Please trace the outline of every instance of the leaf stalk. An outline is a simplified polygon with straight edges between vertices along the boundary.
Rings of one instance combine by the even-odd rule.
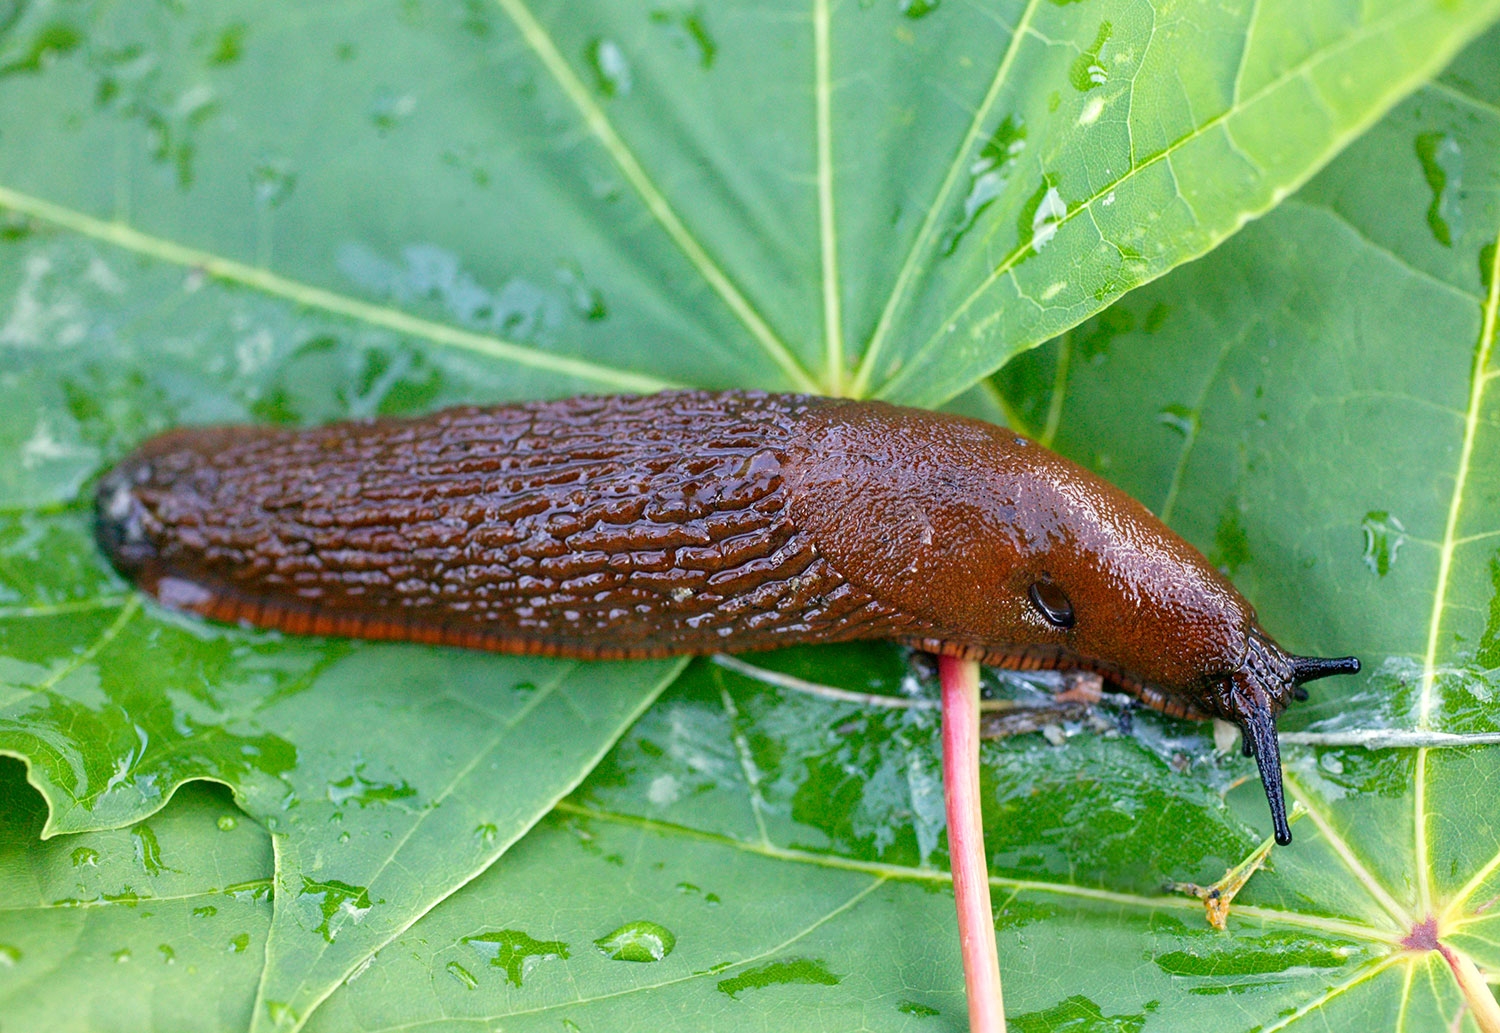
[[[1004,1033],[1006,1028],[988,877],[988,861],[983,836],[979,773],[979,669],[977,663],[948,657],[939,657],[939,672],[942,689],[943,772],[949,848],[971,1033]]]

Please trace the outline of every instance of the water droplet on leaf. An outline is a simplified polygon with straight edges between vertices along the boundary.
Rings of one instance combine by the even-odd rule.
[[[404,781],[384,782],[364,777],[364,765],[356,765],[352,774],[328,785],[327,797],[336,806],[341,806],[350,801],[354,802],[362,808],[377,803],[386,803],[415,796],[416,791]]]
[[[1461,214],[1459,203],[1462,181],[1462,152],[1457,142],[1448,134],[1440,132],[1421,133],[1414,139],[1414,148],[1427,183],[1432,193],[1432,200],[1426,214],[1428,225],[1435,239],[1445,247],[1452,247],[1454,238],[1461,230]]]
[[[0,66],[0,77],[17,73],[39,73],[48,67],[59,57],[70,53],[78,48],[84,41],[82,34],[73,26],[62,22],[55,22],[41,28],[20,56]]]
[[[291,195],[298,179],[290,163],[284,159],[274,158],[263,158],[250,173],[250,180],[257,203],[267,207],[277,207]]]
[[[1198,414],[1189,407],[1179,404],[1171,404],[1158,411],[1157,422],[1171,428],[1187,438],[1194,436],[1198,428]]]
[[[1372,572],[1382,577],[1388,574],[1395,561],[1399,549],[1407,540],[1406,529],[1399,519],[1390,515],[1387,511],[1368,511],[1360,525],[1364,538],[1364,549],[1363,558],[1366,565]]]
[[[33,232],[34,224],[30,218],[20,213],[10,211],[0,214],[0,241],[10,242],[25,239]]]
[[[569,946],[561,941],[541,941],[520,930],[503,930],[495,932],[462,938],[460,942],[468,946],[490,965],[504,970],[508,981],[517,987],[522,986],[524,978],[545,961],[569,958]]]
[[[1086,92],[1104,84],[1108,79],[1108,73],[1100,59],[1100,54],[1112,32],[1112,24],[1106,21],[1101,24],[1092,47],[1075,59],[1070,70],[1070,81],[1075,88],[1082,92]]]
[[[769,962],[749,969],[738,975],[718,982],[715,987],[732,998],[746,990],[785,984],[807,984],[833,986],[841,982],[841,977],[830,972],[822,960],[804,958]]]
[[[259,879],[230,885],[225,887],[222,892],[227,895],[241,901],[253,901],[257,902],[270,900],[272,896],[272,879]]]
[[[1225,504],[1215,531],[1214,546],[1210,561],[1231,576],[1251,560],[1251,554],[1248,535],[1243,523],[1240,507],[1236,498],[1230,498]]]
[[[705,70],[711,68],[717,52],[717,44],[708,31],[701,15],[693,12],[672,12],[659,10],[651,12],[650,19],[653,24],[668,27],[672,30],[672,41],[682,48],[696,51],[699,65]]]
[[[477,980],[470,972],[457,962],[453,961],[444,966],[446,971],[468,990],[473,990],[477,988],[478,984]]]
[[[557,273],[558,279],[566,291],[574,311],[581,317],[589,321],[600,321],[608,317],[608,310],[601,292],[596,288],[588,284],[578,270],[562,266]]]
[[[131,830],[131,837],[135,847],[136,859],[149,875],[156,876],[164,869],[161,859],[161,853],[158,839],[150,826],[142,823]]]
[[[383,135],[393,130],[403,121],[413,113],[416,107],[416,97],[410,94],[397,94],[388,89],[382,89],[377,94],[370,107],[370,119]]]
[[[603,937],[594,941],[599,950],[614,960],[644,963],[660,961],[675,948],[675,935],[669,930],[655,922],[640,920],[625,924]]]
[[[313,928],[330,944],[334,941],[344,920],[351,920],[358,925],[372,908],[366,887],[356,886],[337,880],[316,882],[303,876],[299,900],[315,901],[323,921]]]
[[[212,66],[228,66],[237,63],[242,56],[244,39],[248,28],[243,22],[233,22],[220,33],[213,50],[208,57],[208,64]]]
[[[1009,115],[996,128],[984,145],[969,170],[972,178],[970,188],[964,202],[964,210],[956,225],[949,233],[942,246],[943,255],[952,254],[975,223],[980,214],[999,197],[1008,181],[1012,165],[1025,147],[1026,127]]]
[[[632,71],[623,51],[613,40],[597,39],[590,43],[587,49],[587,60],[595,75],[595,83],[600,92],[608,97],[624,96],[629,94],[633,86]]]

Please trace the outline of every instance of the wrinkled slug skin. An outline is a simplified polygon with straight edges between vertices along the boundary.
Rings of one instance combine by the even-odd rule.
[[[1012,667],[1081,666],[1099,670],[1160,708],[1183,716],[1237,715],[1225,679],[1244,664],[1256,623],[1251,607],[1203,557],[1132,499],[1085,470],[1011,431],[973,420],[877,403],[752,393],[671,392],[653,396],[580,398],[491,408],[458,408],[419,419],[345,423],[307,430],[249,427],[181,429],[150,440],[103,479],[98,492],[99,539],[117,567],[165,605],[215,618],[296,632],[424,641],[498,650],[601,659],[763,649],[785,644],[883,638]],[[1051,623],[1027,591],[1048,582],[1072,604],[1072,627]],[[1266,703],[1279,710],[1287,696],[1272,686]]]
[[[1274,718],[1309,680],[1359,671],[1359,660],[1286,654],[1258,625],[1253,609],[1204,557],[1133,500],[1085,470],[1009,430],[967,419],[878,403],[740,392],[668,392],[653,396],[580,398],[491,408],[457,408],[420,419],[344,423],[303,431],[255,427],[181,429],[153,438],[101,479],[96,500],[98,542],[117,568],[165,605],[213,618],[293,632],[418,641],[601,660],[886,637],[934,652],[1012,667],[1080,667],[1096,670],[1167,714],[1236,721],[1260,770],[1279,843],[1290,842]]]

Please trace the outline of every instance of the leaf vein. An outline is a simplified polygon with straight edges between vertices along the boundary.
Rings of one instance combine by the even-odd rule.
[[[1288,773],[1284,778],[1290,795],[1307,810],[1308,816],[1353,877],[1394,921],[1397,928],[1405,933],[1414,924],[1410,915],[1358,858],[1351,847],[1332,826],[1327,817],[1311,800],[1311,795]]]
[[[495,1015],[490,1017],[509,1019],[545,1013],[562,1008],[576,1007],[658,990],[731,971],[774,956],[856,906],[867,896],[885,884],[886,878],[876,877],[847,900],[775,946],[721,968],[705,972],[696,972],[657,983],[640,985],[591,997],[577,997],[569,1001]],[[445,1017],[437,1020],[427,1019],[412,1023],[383,1027],[387,1031],[419,1029],[434,1024],[446,1026],[453,1020]]]
[[[680,836],[768,859],[880,876],[895,881],[913,881],[942,884],[951,882],[951,873],[935,868],[913,868],[881,862],[869,862],[828,854],[735,839],[727,836],[643,817],[596,810],[563,799],[554,809],[559,813],[635,827],[666,835]],[[1150,897],[1098,888],[990,875],[991,887],[1012,892],[1034,892],[1155,911],[1164,910],[1203,913],[1202,902],[1185,896]],[[1398,936],[1393,931],[1346,920],[1253,906],[1236,906],[1234,912],[1242,917],[1312,929],[1332,935],[1393,945]]]
[[[283,277],[278,274],[142,232],[122,222],[102,220],[70,208],[0,186],[0,205],[88,237],[168,263],[199,270],[217,280],[238,284],[279,298],[442,345],[533,368],[597,382],[621,390],[647,393],[678,386],[659,378],[600,365],[587,360],[554,355],[492,336],[417,317],[391,307],[378,305]]]
[[[587,129],[599,142],[646,205],[649,212],[713,290],[745,326],[762,349],[799,390],[814,391],[819,386],[683,222],[557,48],[550,35],[523,0],[495,0],[521,31],[522,37],[583,118]]]
[[[842,394],[845,369],[841,292],[838,265],[832,149],[830,19],[829,0],[814,0],[812,21],[814,29],[817,174],[819,222],[825,349],[825,388],[832,395]]]
[[[1316,1010],[1324,1007],[1333,1000],[1357,986],[1375,977],[1405,959],[1408,955],[1397,953],[1378,960],[1361,968],[1345,981],[1329,988],[1321,994],[1305,1003],[1277,1022],[1265,1028],[1263,1033],[1277,1033],[1304,1018]]]
[[[929,248],[934,230],[952,192],[1008,78],[1022,39],[1028,35],[1029,25],[1042,0],[1028,0],[990,85],[971,121],[905,258],[856,372],[851,392],[858,397],[867,393],[875,365],[891,330],[896,312],[904,298],[924,252]]]
[[[1070,208],[1055,224],[1058,231],[1085,209],[1100,201],[1110,193],[1228,121],[1237,114],[1294,81],[1306,79],[1309,71],[1408,16],[1408,10],[1397,10],[1342,38],[1335,44],[1311,55],[1276,78],[1269,81],[1247,100],[1230,106],[1116,178],[1104,183],[1091,195]],[[1032,247],[1029,239],[1018,244],[951,313],[937,323],[937,328],[912,354],[899,376],[883,385],[877,394],[884,397],[905,377],[911,376],[925,357],[945,335],[946,328],[960,318],[1002,277],[1010,273]],[[1312,174],[1315,165],[1311,164],[1297,180],[1274,190],[1269,204],[1243,212],[1233,225],[1221,233],[1214,233],[1198,254],[1209,249],[1238,230],[1243,224],[1281,200],[1288,193]],[[1334,153],[1380,116],[1384,109],[1377,106],[1330,141],[1327,153]],[[981,333],[997,314],[975,328]]]

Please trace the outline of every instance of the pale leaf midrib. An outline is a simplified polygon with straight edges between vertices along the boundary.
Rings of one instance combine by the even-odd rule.
[[[1436,695],[1437,659],[1460,518],[1478,432],[1482,422],[1480,418],[1500,311],[1500,235],[1497,238],[1489,272],[1489,289],[1481,311],[1481,325],[1471,369],[1469,397],[1464,420],[1464,432],[1441,546],[1428,630],[1418,708],[1418,728],[1430,730]],[[1414,774],[1414,851],[1421,908],[1430,914],[1434,906],[1431,847],[1427,829],[1428,749],[1417,749]]]
[[[679,385],[662,379],[605,366],[585,360],[555,355],[489,335],[463,329],[296,281],[272,272],[142,232],[123,222],[102,220],[73,209],[0,185],[0,206],[149,258],[200,271],[211,278],[248,287],[261,293],[416,338],[532,368],[598,383],[617,390],[650,393]]]
[[[501,1019],[512,1019],[545,1013],[562,1008],[573,1008],[664,989],[705,978],[714,978],[776,956],[835,919],[852,909],[888,880],[877,877],[846,900],[817,918],[779,943],[720,968],[694,972],[648,984],[643,983],[592,997],[580,997],[562,1002],[488,1016],[485,1024]],[[453,1019],[445,1017],[440,1019],[425,1019],[396,1026],[382,1027],[382,1033],[416,1030],[434,1024],[448,1025]]]
[[[1459,912],[1466,906],[1478,890],[1500,866],[1500,853],[1496,853],[1484,865],[1477,869],[1475,873],[1444,908],[1439,918],[1439,932],[1449,932],[1470,922],[1479,920],[1488,916],[1478,915],[1460,916]]]
[[[1408,955],[1401,953],[1394,953],[1364,966],[1344,981],[1329,988],[1317,997],[1301,1005],[1275,1023],[1263,1029],[1262,1033],[1278,1033],[1352,989],[1376,977],[1394,965],[1403,961]]]
[[[18,620],[35,619],[86,612],[123,606],[133,597],[128,595],[102,596],[51,603],[26,604],[13,606],[0,607],[0,620]]]
[[[1287,773],[1284,777],[1288,794],[1307,811],[1308,816],[1351,877],[1392,920],[1396,929],[1404,934],[1413,924],[1412,916],[1402,907],[1338,832],[1307,790],[1291,775]]]
[[[854,377],[851,393],[857,397],[867,393],[874,368],[921,257],[929,249],[937,221],[945,211],[953,190],[1008,78],[1009,72],[1041,0],[1027,0],[1027,5],[1016,25],[989,87],[974,115],[917,233],[906,255]]]
[[[92,643],[76,654],[41,682],[29,687],[33,692],[41,694],[49,692],[64,679],[92,660],[115,640],[141,609],[140,597],[133,595],[121,607],[114,621],[100,631]]]
[[[1425,85],[1426,87],[1446,94],[1459,101],[1493,115],[1500,116],[1500,104],[1493,103],[1466,92],[1454,85],[1439,78],[1435,78]]]
[[[677,679],[688,662],[686,658],[681,658],[657,679],[652,688],[643,694],[628,713],[622,715],[615,721],[616,733],[598,746],[591,758],[586,758],[573,777],[557,788],[551,798],[543,801],[531,820],[498,846],[485,861],[454,882],[443,895],[427,901],[425,907],[416,912],[367,951],[364,957],[373,955],[417,923],[436,907],[489,869],[500,856],[525,835],[593,770],[612,747],[620,732],[634,724],[667,686]],[[288,1033],[295,1033],[303,1027],[313,1014],[344,982],[352,967],[336,981],[326,984],[305,1004]],[[257,987],[255,1010],[252,1016],[252,1031],[259,1029],[264,1012],[266,977],[271,969],[269,958]],[[273,838],[276,879],[280,881],[283,872],[283,859],[277,836]],[[537,701],[532,701],[515,717],[496,741],[508,734],[525,714],[534,709]],[[553,683],[552,690],[561,685],[579,669],[575,664]],[[308,983],[304,976],[293,989],[299,990]],[[381,871],[393,860],[393,855],[382,862]],[[478,760],[477,756],[464,770],[471,770]]]
[[[556,813],[628,826],[668,836],[678,836],[773,860],[881,877],[894,881],[944,884],[952,881],[949,872],[935,868],[914,868],[883,862],[868,862],[834,855],[742,840],[716,833],[629,814],[603,811],[564,799],[553,808]],[[1018,892],[1034,892],[1155,911],[1181,911],[1203,915],[1203,902],[1184,896],[1153,897],[1076,885],[991,875],[991,887]],[[1248,918],[1317,930],[1326,934],[1390,945],[1396,943],[1397,935],[1391,930],[1352,921],[1262,907],[1236,905],[1232,913]]]
[[[523,0],[495,0],[520,31],[522,38],[584,120],[586,126],[643,201],[651,215],[714,292],[740,320],[763,351],[800,391],[817,391],[819,386],[761,315],[686,226],[555,45],[552,37]]]
[[[1175,153],[1333,57],[1386,29],[1387,25],[1413,16],[1409,7],[1394,10],[1386,16],[1340,39],[1335,45],[1317,51],[1259,88],[1255,93],[1204,122],[1117,178],[1098,187],[1092,195],[1070,207],[1057,223],[1058,230],[1105,197],[1160,162],[1169,161]],[[887,398],[910,377],[927,355],[946,335],[946,327],[955,324],[978,300],[1019,263],[1031,246],[1029,239],[1017,245],[954,310],[938,322],[930,336],[906,358],[901,372],[881,385],[874,395]],[[1323,158],[1337,153],[1381,118],[1394,103],[1407,92],[1406,85],[1423,81],[1434,68],[1442,67],[1468,38],[1467,34],[1448,41],[1408,75],[1395,82],[1384,103],[1374,106],[1333,136],[1320,154]],[[1311,162],[1301,175],[1273,190],[1265,204],[1241,212],[1224,231],[1210,234],[1201,247],[1183,255],[1174,266],[1213,249],[1253,219],[1265,213],[1311,178],[1324,162],[1319,160]],[[1161,269],[1152,278],[1169,271]]]
[[[748,741],[739,728],[739,712],[728,689],[720,683],[720,696],[731,737],[734,744],[740,768],[746,783],[748,800],[761,845],[770,846],[771,842],[764,816],[764,800],[761,789],[761,780]]]
[[[0,914],[14,914],[28,912],[45,913],[55,911],[84,910],[118,908],[136,909],[142,905],[157,905],[213,899],[221,899],[227,894],[223,888],[206,888],[182,893],[157,895],[142,895],[131,898],[112,899],[100,897],[59,902],[38,901],[32,904],[8,905],[0,906]]]
[[[556,691],[559,685],[573,673],[577,665],[572,664],[562,668],[528,699],[525,706],[497,729],[492,735],[475,750],[467,762],[455,771],[444,786],[431,799],[427,808],[411,822],[398,841],[389,848],[376,868],[366,879],[365,889],[374,888],[400,852],[425,823],[427,818],[479,764],[513,733],[516,724]],[[305,971],[310,973],[332,945],[332,940],[319,945]],[[288,1004],[295,1002],[308,981],[305,974],[303,979],[292,986],[288,994]],[[492,863],[514,839],[513,838],[494,851],[493,856],[480,870]],[[335,984],[343,981],[359,962],[362,957],[346,967]],[[319,998],[305,1009],[308,1016],[323,998]],[[258,996],[264,995],[264,979]],[[262,975],[271,970],[269,964]],[[391,935],[399,935],[401,929]]]
[[[824,320],[825,364],[824,389],[831,395],[842,395],[844,390],[844,345],[838,262],[838,248],[832,149],[830,0],[813,0],[817,169],[820,253]]]
[[[1163,502],[1157,515],[1162,522],[1170,525],[1187,467],[1201,435],[1203,412],[1208,403],[1210,391],[1221,375],[1228,357],[1246,338],[1258,323],[1251,321],[1242,328],[1239,334],[1225,339],[1211,368],[1207,371],[1191,411],[1191,426],[1184,434],[1184,439]]]
[[[1386,245],[1375,240],[1361,227],[1355,224],[1346,213],[1340,211],[1332,205],[1310,200],[1299,194],[1282,202],[1280,209],[1288,211],[1299,210],[1327,218],[1347,231],[1363,246],[1398,268],[1403,275],[1418,279],[1428,285],[1469,303],[1480,300],[1477,295],[1440,278],[1431,272],[1416,266]]]
[[[1443,611],[1446,606],[1452,564],[1475,443],[1482,421],[1480,417],[1496,333],[1497,315],[1500,311],[1500,240],[1497,240],[1496,253],[1492,260],[1489,289],[1483,304],[1480,333],[1475,348],[1471,370],[1469,396],[1464,413],[1464,429],[1443,536],[1439,548],[1439,564],[1434,589],[1433,607],[1429,619],[1419,703],[1418,726],[1424,730],[1431,727]]]

